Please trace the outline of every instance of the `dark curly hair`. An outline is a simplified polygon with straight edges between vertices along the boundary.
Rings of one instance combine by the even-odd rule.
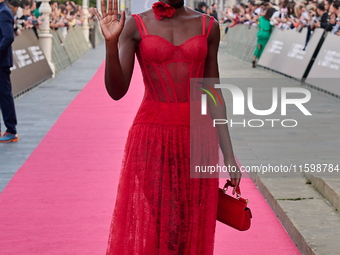
[[[274,8],[268,8],[266,11],[265,15],[264,16],[264,17],[267,21],[268,19],[269,21],[272,16],[275,11],[276,13],[276,9]]]

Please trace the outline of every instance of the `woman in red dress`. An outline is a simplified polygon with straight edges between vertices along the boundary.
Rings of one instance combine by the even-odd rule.
[[[128,17],[125,22],[125,12],[118,21],[117,0],[110,0],[107,12],[102,0],[102,16],[96,11],[106,43],[105,83],[108,94],[115,100],[121,99],[126,93],[130,84],[136,54],[142,71],[145,88],[144,98],[131,127],[127,139],[119,183],[116,202],[111,224],[107,250],[107,255],[151,255],[162,254],[208,255],[213,254],[218,195],[218,178],[190,178],[190,78],[219,78],[217,58],[220,37],[218,22],[209,16],[192,10],[184,6],[182,0],[164,0],[153,5],[153,9]],[[238,171],[230,175],[234,186],[233,194],[240,182],[241,174],[235,161],[227,125],[219,125],[217,131],[211,132],[200,131],[206,142],[219,138],[225,164],[235,166]],[[209,154],[215,163],[217,152],[216,147],[205,145],[204,154]],[[226,116],[224,105],[220,110]],[[222,99],[221,91],[216,90]]]

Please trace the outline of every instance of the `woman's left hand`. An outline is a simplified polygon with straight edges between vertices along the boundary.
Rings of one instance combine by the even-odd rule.
[[[239,168],[235,160],[236,159],[225,159],[224,162],[225,166],[229,169],[230,169],[229,173],[231,180],[232,185],[234,186],[233,189],[232,194],[234,195],[240,183],[241,179],[242,173]]]

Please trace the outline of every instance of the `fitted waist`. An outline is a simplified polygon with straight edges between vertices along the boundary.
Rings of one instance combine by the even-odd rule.
[[[207,115],[203,116],[196,110],[202,106],[200,101],[187,102],[179,103],[169,103],[159,102],[148,100],[143,100],[140,106],[133,123],[135,124],[142,123],[146,123],[164,125],[179,125],[190,126],[190,124],[200,124],[208,121]],[[211,119],[208,115],[210,121],[211,123]]]

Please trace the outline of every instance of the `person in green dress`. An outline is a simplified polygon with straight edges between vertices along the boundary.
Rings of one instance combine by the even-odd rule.
[[[259,18],[258,32],[257,35],[257,43],[256,48],[254,54],[253,67],[257,66],[256,65],[256,60],[259,59],[270,37],[272,29],[272,27],[270,23],[270,20],[273,14],[273,13],[277,10],[273,8],[269,8],[265,10],[264,15]]]

